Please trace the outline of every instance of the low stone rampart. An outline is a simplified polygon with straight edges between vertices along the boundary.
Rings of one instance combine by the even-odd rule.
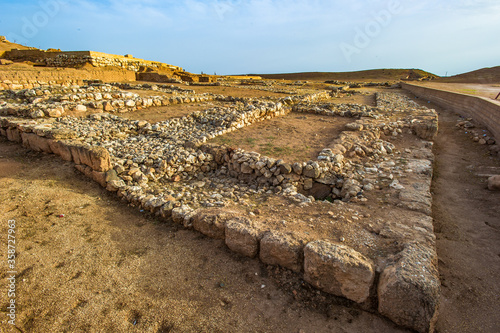
[[[463,116],[472,118],[484,126],[494,135],[497,140],[500,140],[500,102],[495,101],[490,99],[478,96],[474,96],[432,88],[406,83],[401,83],[402,88],[411,92],[417,96],[432,102],[444,108],[450,109],[455,112]]]

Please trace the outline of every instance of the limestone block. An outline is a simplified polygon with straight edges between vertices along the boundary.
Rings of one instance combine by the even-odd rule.
[[[437,118],[436,120],[420,121],[414,121],[412,124],[412,130],[414,131],[416,135],[422,139],[430,141],[433,141],[437,135],[438,131],[438,125]]]
[[[106,173],[93,170],[92,171],[92,179],[102,186],[102,187],[106,187],[107,186],[106,177]]]
[[[232,251],[248,257],[253,258],[257,255],[259,247],[260,233],[250,220],[244,217],[237,217],[228,221],[227,222],[225,228],[225,243]]]
[[[68,143],[66,143],[62,141],[49,139],[48,143],[53,153],[60,156],[63,160],[68,161],[73,161],[71,151],[67,144]]]
[[[290,174],[292,171],[292,166],[290,164],[286,163],[281,163],[277,166],[279,166],[280,172],[282,174]]]
[[[346,130],[351,131],[362,131],[364,127],[363,126],[362,124],[356,123],[350,123],[345,126]]]
[[[58,107],[51,108],[46,110],[45,113],[47,116],[55,118],[60,117],[65,113],[64,108],[61,106],[56,106]]]
[[[181,207],[174,208],[171,213],[173,221],[178,224],[182,224],[184,217],[188,210],[185,206],[181,206]]]
[[[250,174],[254,171],[253,170],[247,162],[245,162],[241,164],[241,172],[244,174]]]
[[[85,112],[87,111],[87,107],[84,105],[76,105],[74,109],[75,112]]]
[[[125,187],[126,185],[124,181],[122,180],[110,180],[112,181],[108,181],[107,184],[106,189],[111,192],[116,192]]]
[[[432,214],[431,213],[432,201],[432,197],[430,191],[430,179],[426,181],[415,182],[401,190],[399,194],[399,198],[400,202],[398,205],[399,206],[407,208],[411,210],[418,211],[428,215]]]
[[[303,170],[303,175],[307,177],[313,178],[317,178],[320,176],[320,172],[319,168],[312,165],[307,165]]]
[[[70,144],[68,144],[67,147],[70,151],[72,156],[72,161],[73,159],[74,163],[78,165],[83,164],[83,163],[80,158],[79,147],[81,145],[72,143]]]
[[[107,171],[111,169],[111,162],[109,153],[105,148],[101,147],[92,147],[90,151],[91,165],[90,165],[94,170],[99,171]]]
[[[303,243],[292,235],[286,234],[282,234],[277,232],[271,231],[264,236],[260,242],[260,253],[259,255],[262,262],[272,265],[279,265],[299,273],[302,269],[303,263]]]
[[[160,215],[165,218],[173,217],[172,216],[172,212],[175,207],[175,202],[173,201],[167,201],[160,209]]]
[[[75,144],[71,144],[69,147],[72,157],[76,164],[84,164],[90,166],[93,170],[101,172],[107,171],[111,169],[111,164],[109,152],[105,148],[101,147],[92,147],[87,145]]]
[[[407,245],[405,249],[399,254],[396,261],[393,265],[387,266],[381,275],[378,286],[379,312],[393,321],[398,324],[412,329],[422,333],[433,332],[438,313],[438,307],[440,288],[439,277],[437,267],[437,255],[434,248],[416,243]]]
[[[33,133],[21,133],[22,143],[23,141],[23,146],[24,146],[38,152],[41,152],[52,153],[52,151],[49,144],[47,139],[40,137]]]
[[[194,217],[193,221],[193,225],[194,229],[211,238],[218,239],[225,239],[225,223],[235,215],[227,212],[221,212],[217,210],[200,210]]]
[[[305,248],[304,253],[304,279],[317,288],[324,291],[338,296],[342,296],[359,303],[363,303],[368,299],[375,275],[374,268],[372,262],[361,254],[349,247],[320,240],[309,243]]]
[[[10,141],[21,143],[22,141],[22,139],[19,131],[18,128],[14,127],[10,127],[6,129],[7,139]]]

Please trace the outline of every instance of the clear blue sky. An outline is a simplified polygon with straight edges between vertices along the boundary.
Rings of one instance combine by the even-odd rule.
[[[189,71],[222,74],[295,72],[304,71],[347,71],[380,68],[419,68],[441,75],[452,75],[480,68],[500,65],[500,0],[494,0],[312,0],[163,0],[0,0],[0,35],[6,35],[9,40],[41,48],[60,48],[64,50],[90,50],[118,54],[131,54],[135,57],[160,61],[180,66]]]

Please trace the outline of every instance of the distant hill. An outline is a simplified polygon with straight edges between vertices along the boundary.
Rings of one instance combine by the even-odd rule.
[[[495,83],[500,83],[500,66],[495,66],[497,67],[485,68],[481,69],[449,77],[442,77],[438,79],[439,82],[456,83],[482,83],[486,84]]]
[[[377,69],[373,70],[369,70],[350,72],[310,72],[296,73],[274,74],[257,74],[261,77],[267,79],[303,80],[318,81],[326,81],[330,80],[341,81],[349,81],[353,82],[360,81],[397,81],[411,77],[411,79],[416,79],[425,77],[436,78],[437,76],[431,73],[418,69]]]
[[[22,50],[29,49],[31,48],[24,46],[20,44],[13,43],[7,40],[4,36],[0,36],[0,58],[3,56],[4,52],[9,51],[13,49],[18,49]]]

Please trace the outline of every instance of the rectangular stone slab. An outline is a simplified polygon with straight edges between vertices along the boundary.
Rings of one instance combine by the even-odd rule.
[[[368,299],[375,275],[373,265],[371,261],[358,252],[346,246],[340,244],[336,244],[320,240],[309,243],[305,248],[304,253],[304,280],[308,282],[319,289],[332,294],[345,297],[358,303],[363,303]]]

